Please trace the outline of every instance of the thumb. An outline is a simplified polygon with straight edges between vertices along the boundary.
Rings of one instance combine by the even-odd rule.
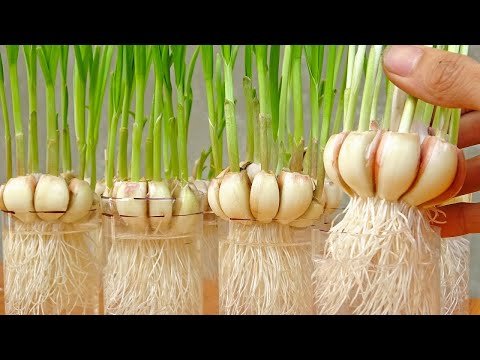
[[[387,77],[397,86],[406,92],[420,99],[432,104],[446,107],[461,108],[466,108],[480,111],[480,65],[470,57],[424,46],[400,45],[393,45],[384,52],[383,65]]]

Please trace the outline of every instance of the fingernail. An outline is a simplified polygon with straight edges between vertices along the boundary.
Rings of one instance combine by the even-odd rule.
[[[421,58],[423,54],[423,49],[419,47],[408,45],[394,45],[387,49],[384,55],[384,65],[386,69],[390,72],[400,76],[405,77],[409,76],[414,70],[416,66]]]

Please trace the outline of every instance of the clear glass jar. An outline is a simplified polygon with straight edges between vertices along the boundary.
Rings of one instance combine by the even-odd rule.
[[[201,247],[203,239],[203,212],[174,215],[167,219],[161,216],[121,216],[117,210],[117,206],[120,202],[125,207],[147,208],[151,205],[173,204],[175,199],[156,198],[152,199],[127,198],[123,199],[102,198],[102,211],[106,250],[104,277],[104,299],[105,313],[111,314],[201,314],[203,307],[201,253]]]
[[[310,228],[298,229],[275,222],[264,224],[255,221],[229,220],[228,236],[220,241],[219,260],[220,313],[233,315],[246,314],[313,314],[311,275],[312,273],[311,240]]]
[[[437,232],[431,231],[421,239],[414,239],[401,232],[387,232],[380,234],[333,233],[316,229],[313,233],[313,257],[314,269],[312,277],[314,292],[315,312],[320,315],[347,314],[409,314],[440,314],[440,238]],[[377,244],[369,247],[365,244]]]
[[[92,209],[89,215],[73,224],[63,223],[61,219],[53,221],[44,221],[37,217],[28,222],[21,221],[28,217],[10,212],[3,212],[3,256],[4,278],[5,314],[99,314],[101,283],[101,264],[102,254],[100,217],[98,209]]]

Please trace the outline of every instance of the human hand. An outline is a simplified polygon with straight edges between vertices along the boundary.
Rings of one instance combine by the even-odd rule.
[[[458,147],[463,148],[480,143],[480,64],[470,57],[423,46],[394,45],[385,52],[383,60],[383,66],[386,76],[397,86],[406,92],[418,98],[434,105],[464,109],[460,124]],[[446,213],[446,223],[440,225],[442,237],[451,237],[480,232],[480,204],[461,203],[443,206],[439,208]],[[480,190],[480,155],[467,160],[467,175],[463,186],[458,196],[475,192]]]

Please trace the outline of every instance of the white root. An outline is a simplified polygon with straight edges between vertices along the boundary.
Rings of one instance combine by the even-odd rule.
[[[202,286],[199,242],[202,238],[201,232],[179,235],[171,234],[164,236],[154,234],[149,231],[142,235],[131,231],[120,223],[116,217],[109,217],[106,222],[115,228],[115,232],[109,235],[107,242],[111,243],[104,273],[104,293],[106,314],[200,314],[202,309]]]
[[[116,199],[107,199],[103,201],[104,212],[110,212],[104,218],[105,228],[110,230],[105,233],[104,240],[107,245],[108,256],[104,272],[104,287],[105,309],[108,314],[199,314],[202,309],[202,274],[200,249],[202,236],[202,195],[193,184],[188,183],[182,186],[179,181],[157,182],[150,181],[148,186],[150,199],[145,198],[143,203],[147,204],[144,218],[150,221],[150,226],[140,227],[124,220],[111,204],[121,202],[122,190],[120,186]],[[161,221],[154,217],[162,215]]]
[[[330,233],[325,245],[325,255],[314,259],[315,268],[312,278],[314,283],[316,310],[318,314],[336,314],[340,313],[361,314],[440,314],[440,237],[430,228],[429,220],[425,213],[402,202],[390,202],[376,198],[367,198],[353,197],[345,210],[343,219],[331,228]]]
[[[5,307],[7,314],[98,314],[99,308],[101,247],[98,222],[70,225],[59,222],[49,223],[42,221],[25,224],[12,218],[10,222],[11,226],[4,229],[3,249],[4,251]]]
[[[442,239],[441,247],[442,251],[441,258],[441,281],[442,303],[442,314],[447,315],[469,315],[469,274],[470,252],[470,243],[468,239],[460,237]]]
[[[245,225],[239,222],[233,221],[230,225],[228,238],[220,241],[219,276],[220,300],[220,313],[225,314],[311,314],[313,310],[311,275],[312,270],[311,253],[311,242],[308,235],[302,231],[304,236],[300,236],[291,227],[274,222],[267,224],[255,223],[251,225]]]

